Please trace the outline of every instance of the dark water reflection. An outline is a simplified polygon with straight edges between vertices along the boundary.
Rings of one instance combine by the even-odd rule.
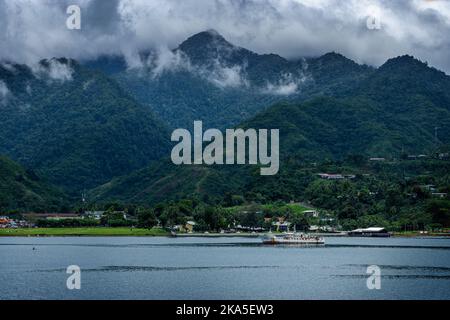
[[[56,238],[0,238],[0,299],[24,298],[29,299],[450,299],[450,239],[424,238],[398,238],[376,239],[354,238],[326,238],[326,246],[262,246],[259,239],[239,238],[140,238],[124,237],[80,238],[76,237]],[[76,292],[66,289],[66,268],[70,265],[80,265],[82,273],[82,288]],[[381,280],[382,286],[380,290],[368,290],[366,284],[367,277],[366,270],[369,265],[378,265],[381,270]]]

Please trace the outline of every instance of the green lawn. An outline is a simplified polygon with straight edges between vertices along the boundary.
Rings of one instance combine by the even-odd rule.
[[[167,236],[169,233],[161,228],[143,229],[124,227],[111,228],[103,227],[82,227],[80,228],[35,228],[13,229],[0,229],[0,237],[5,236]]]

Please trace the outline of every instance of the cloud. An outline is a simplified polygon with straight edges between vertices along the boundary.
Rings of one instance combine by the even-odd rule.
[[[151,53],[143,65],[149,68],[154,78],[155,78],[168,71],[174,71],[183,70],[192,71],[193,69],[188,57],[182,52],[178,50],[174,51],[165,46],[160,46],[159,48]]]
[[[282,75],[281,76],[276,83],[267,83],[266,87],[263,90],[264,93],[276,95],[281,95],[286,96],[295,94],[299,92],[303,83],[307,81],[307,77],[302,75],[298,77],[294,77],[291,73],[287,73]]]
[[[161,46],[156,50],[152,51],[144,61],[140,60],[139,62],[133,63],[133,67],[130,67],[131,70],[140,69],[147,69],[154,80],[166,72],[185,71],[189,72],[210,82],[220,88],[231,88],[249,85],[245,73],[245,65],[226,65],[220,58],[210,60],[208,65],[194,65],[183,51],[179,50],[171,50],[167,47]]]
[[[6,62],[4,63],[0,63],[0,66],[5,69],[13,73],[16,72],[16,69],[13,64]]]
[[[337,51],[359,62],[378,66],[391,57],[408,53],[450,73],[450,9],[450,0],[350,0],[346,1],[332,0],[115,0],[0,0],[0,59],[31,63],[40,59],[65,56],[78,59],[94,57],[100,54],[123,53],[130,64],[138,62],[137,53],[142,50],[163,47],[174,48],[190,35],[208,29],[216,29],[231,42],[259,53],[276,53],[289,58],[320,55],[332,51]],[[68,30],[65,24],[67,16],[66,9],[69,4],[79,4],[82,10],[82,30]],[[380,23],[380,29],[369,29],[366,20],[374,16]],[[236,70],[224,70],[233,78]]]
[[[1,80],[0,81],[0,103],[4,103],[10,94],[10,92],[8,88],[5,83]]]
[[[221,88],[249,87],[248,81],[246,78],[244,68],[245,70],[245,66],[235,65],[230,66],[226,66],[217,60],[214,63],[212,68],[206,69],[198,69],[199,74],[215,85]]]
[[[37,77],[42,78],[42,77],[47,78],[51,80],[59,81],[63,82],[72,80],[73,69],[72,69],[70,60],[67,61],[67,63],[63,63],[55,59],[50,59],[52,60],[47,60],[43,63],[33,64],[32,67],[33,72]]]

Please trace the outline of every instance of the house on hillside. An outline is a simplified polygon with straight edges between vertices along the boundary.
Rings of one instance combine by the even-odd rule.
[[[432,195],[433,197],[443,199],[447,197],[447,193],[443,193],[436,192],[432,193]]]
[[[330,180],[337,180],[348,179],[352,179],[356,178],[356,175],[350,174],[335,174],[323,173],[319,173],[318,176],[323,179]]]
[[[420,188],[430,192],[432,193],[436,191],[436,186],[432,184],[428,184],[430,185],[420,185]]]
[[[344,179],[344,176],[340,174],[331,174],[325,173],[322,173],[318,174],[320,178],[330,180],[339,180]]]
[[[316,218],[319,217],[319,212],[316,210],[306,210],[302,212],[304,213],[303,214],[307,217],[312,217]]]

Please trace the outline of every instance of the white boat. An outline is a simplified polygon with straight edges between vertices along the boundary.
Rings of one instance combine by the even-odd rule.
[[[287,233],[285,234],[275,235],[271,234],[267,234],[263,239],[263,244],[315,244],[313,245],[320,244],[325,244],[324,238],[319,237],[301,233]]]

